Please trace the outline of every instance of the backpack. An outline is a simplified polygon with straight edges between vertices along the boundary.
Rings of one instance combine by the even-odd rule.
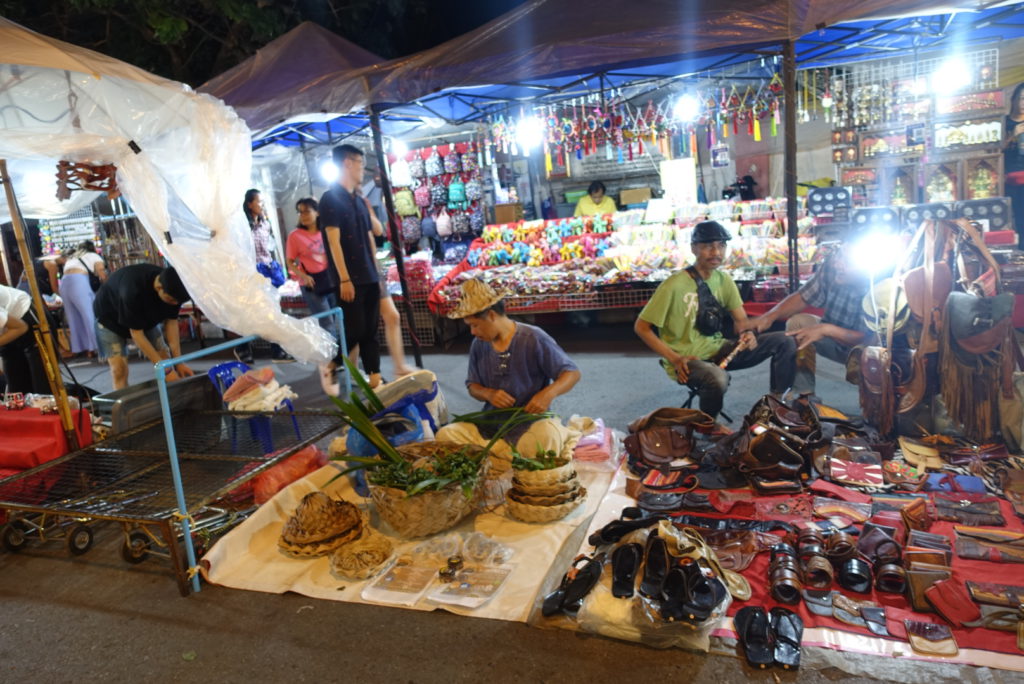
[[[430,189],[431,200],[434,205],[443,205],[447,203],[448,199],[448,189],[443,183],[435,182]]]
[[[421,223],[418,216],[406,216],[402,218],[402,231],[403,241],[407,243],[417,242],[422,237]]]
[[[413,182],[408,163],[403,159],[398,159],[395,163],[391,165],[391,182],[394,187],[411,187]]]
[[[459,156],[453,145],[450,152],[444,159],[444,167],[445,173],[452,174],[461,172],[462,166]]]
[[[478,209],[469,214],[471,231],[477,234],[481,234],[485,226],[485,223],[483,213],[480,209]]]
[[[425,208],[431,206],[431,194],[430,189],[425,180],[414,190],[414,196],[415,204],[419,207]]]
[[[435,220],[429,213],[421,219],[421,233],[423,237],[434,239],[439,237]]]
[[[466,209],[468,206],[465,184],[457,177],[448,185],[448,209]]]
[[[465,193],[466,199],[470,202],[478,201],[482,199],[483,194],[481,181],[478,178],[474,177],[465,183]]]
[[[460,212],[453,215],[451,221],[453,234],[458,235],[463,235],[469,233],[471,229],[469,216],[464,212]]]
[[[418,149],[414,154],[413,159],[408,163],[410,174],[413,178],[420,179],[426,177],[425,163]]]
[[[452,223],[451,218],[443,206],[436,218],[436,228],[437,234],[441,237],[449,237],[452,233]]]
[[[461,158],[461,163],[463,172],[474,172],[478,167],[478,160],[476,154],[471,147]]]
[[[443,162],[436,147],[434,147],[430,155],[425,162],[425,172],[428,177],[434,177],[442,175],[444,172]]]
[[[397,191],[394,195],[394,201],[395,211],[401,216],[418,216],[418,211],[412,191],[406,189]]]

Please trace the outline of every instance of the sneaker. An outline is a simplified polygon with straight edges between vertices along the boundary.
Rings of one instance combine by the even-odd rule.
[[[294,358],[282,349],[276,349],[272,356],[272,363],[288,363],[295,362]]]

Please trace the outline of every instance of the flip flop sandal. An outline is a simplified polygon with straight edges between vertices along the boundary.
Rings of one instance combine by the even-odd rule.
[[[612,578],[612,595],[617,598],[631,598],[634,594],[637,572],[639,568],[643,550],[639,543],[628,543],[617,547],[611,556]]]
[[[559,588],[544,598],[542,605],[542,616],[550,617],[559,613],[574,614],[580,609],[583,600],[600,578],[602,572],[605,556],[602,552],[593,557],[581,556],[574,560],[572,566],[562,579]],[[584,565],[579,564],[586,561]]]
[[[804,626],[802,619],[794,612],[782,607],[773,607],[770,612],[770,618],[771,630],[774,641],[774,663],[786,669],[795,669],[799,667],[800,663],[801,650],[800,650]]]
[[[662,598],[659,610],[662,619],[671,622],[684,619],[684,605],[688,597],[687,577],[679,565],[671,569],[666,576],[662,588]]]
[[[675,555],[696,560],[703,559],[711,569],[714,574],[723,582],[731,595],[739,601],[748,601],[752,595],[752,590],[748,581],[739,572],[722,568],[713,549],[696,530],[689,528],[678,529],[670,521],[659,525],[659,530],[664,538],[673,545],[671,552]]]
[[[873,634],[883,637],[891,637],[886,625],[885,607],[871,607],[865,606],[860,608],[860,614],[866,623],[867,627]]]
[[[806,605],[809,611],[816,615],[827,617],[832,617],[833,613],[833,596],[838,593],[832,590],[817,590],[805,588],[802,593]]]
[[[649,535],[643,555],[644,563],[642,580],[639,589],[640,594],[648,598],[657,599],[661,597],[663,584],[669,572],[672,559],[669,554],[666,542],[655,530]]]
[[[688,621],[697,623],[705,622],[724,596],[725,590],[721,583],[717,579],[705,577],[698,563],[689,563],[680,567],[686,580],[686,597],[682,606],[684,618]],[[716,592],[716,585],[720,589]]]
[[[662,514],[648,517],[632,517],[611,521],[588,538],[588,543],[593,546],[598,547],[609,544],[617,543],[626,535],[637,530],[651,526],[666,518]],[[627,510],[631,514],[639,509],[635,507],[630,507],[623,510],[625,516]]]
[[[732,620],[746,659],[750,666],[760,669],[764,669],[775,661],[774,656],[770,619],[764,608],[759,606],[745,606],[738,611]]]

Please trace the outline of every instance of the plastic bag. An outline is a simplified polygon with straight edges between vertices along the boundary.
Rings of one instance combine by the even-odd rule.
[[[283,488],[324,466],[328,461],[328,455],[314,445],[310,445],[294,454],[275,466],[255,477],[251,483],[253,496],[255,503],[261,505],[270,499]]]

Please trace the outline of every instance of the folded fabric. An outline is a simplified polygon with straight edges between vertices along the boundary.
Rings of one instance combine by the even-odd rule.
[[[602,462],[611,459],[612,443],[612,430],[602,427],[599,432],[584,436],[577,445],[573,455],[576,460],[588,462]],[[595,439],[599,441],[594,442]]]
[[[571,428],[579,431],[583,434],[577,446],[603,446],[605,439],[605,424],[602,418],[594,419],[575,416],[566,423]]]

